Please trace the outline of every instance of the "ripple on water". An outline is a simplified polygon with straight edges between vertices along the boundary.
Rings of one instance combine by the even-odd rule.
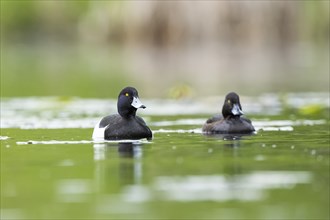
[[[144,139],[140,139],[142,140],[120,140],[116,141],[106,140],[76,140],[78,141],[54,140],[36,141],[32,140],[26,141],[19,141],[15,143],[18,145],[38,144],[45,145],[64,144],[96,144],[115,143],[124,143],[141,144],[152,143]]]
[[[132,186],[127,187],[123,192],[122,198],[128,202],[145,202],[151,200],[152,190],[158,192],[159,198],[163,200],[180,201],[227,201],[231,200],[250,201],[254,201],[264,199],[267,195],[266,190],[273,189],[288,188],[292,188],[299,184],[307,184],[312,180],[312,176],[310,172],[304,171],[258,171],[248,174],[236,175],[235,178],[228,178],[222,175],[190,176],[163,176],[157,177],[153,184],[153,188],[149,188],[141,186],[136,187]],[[142,192],[144,196],[139,196]]]
[[[6,140],[10,138],[11,137],[5,136],[0,136],[0,142],[2,140]]]
[[[1,119],[0,124],[2,128],[39,129],[85,128],[93,128],[98,121],[105,115],[117,112],[116,107],[116,100],[70,98],[64,100],[58,97],[32,97],[30,98],[7,98],[1,99]],[[223,98],[219,96],[200,99],[188,100],[173,100],[147,99],[143,101],[149,108],[139,112],[146,120],[150,126],[161,127],[184,125],[190,125],[199,128],[205,123],[206,118],[196,118],[172,120],[151,121],[147,116],[196,115],[211,115],[216,114],[219,110],[219,106]],[[247,115],[279,115],[282,110],[282,105],[279,96],[275,94],[265,94],[258,97],[241,97],[244,101],[244,110]],[[252,118],[253,124],[258,130],[261,129],[269,131],[277,130],[284,131],[293,131],[293,126],[325,124],[326,120],[266,120],[256,120]],[[293,108],[310,104],[319,104],[323,106],[329,107],[328,94],[320,93],[306,93],[301,94],[289,94],[287,100],[288,106],[291,102]],[[303,97],[309,97],[307,100]]]

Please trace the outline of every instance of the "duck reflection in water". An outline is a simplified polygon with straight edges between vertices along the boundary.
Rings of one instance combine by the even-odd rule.
[[[120,157],[124,157],[137,158],[142,157],[141,143],[127,142],[120,142],[118,143],[95,143],[94,146],[94,160],[101,160],[113,158],[116,156],[113,153],[114,150],[117,144],[118,147],[118,154]]]
[[[224,144],[224,146],[229,147],[240,147],[241,145],[241,140],[243,140],[247,137],[255,135],[254,133],[250,134],[203,134],[208,138],[221,139],[225,141]]]
[[[123,157],[138,158],[142,156],[142,151],[139,144],[135,144],[131,142],[120,142],[122,143],[118,143],[118,151],[120,156]]]
[[[112,190],[118,187],[120,188],[129,185],[139,184],[142,180],[143,171],[142,170],[142,162],[140,159],[143,154],[142,149],[140,143],[126,142],[121,142],[119,143],[110,143],[94,144],[95,177],[98,187],[100,191],[105,191],[108,193],[113,193]]]

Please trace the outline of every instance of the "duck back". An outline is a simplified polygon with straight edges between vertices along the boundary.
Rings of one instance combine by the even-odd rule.
[[[104,139],[108,140],[137,139],[147,138],[149,141],[152,137],[152,133],[151,131],[142,118],[138,116],[128,118],[124,118],[117,114],[118,115],[110,115],[105,117],[100,121],[99,126],[101,128],[105,128],[104,131]]]
[[[207,120],[203,127],[203,132],[210,133],[215,133],[226,134],[233,133],[240,134],[251,133],[255,131],[254,127],[252,125],[250,120],[246,118],[242,117],[235,117],[226,119],[221,116],[217,115]]]

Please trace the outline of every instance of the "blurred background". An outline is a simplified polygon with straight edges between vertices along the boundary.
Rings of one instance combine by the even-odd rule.
[[[329,91],[329,1],[165,1],[28,1],[1,0],[1,97],[24,96],[70,96],[112,98],[116,97],[121,88],[127,85],[135,86],[139,91],[141,97],[155,98],[160,97],[173,98],[209,96],[223,94],[232,91],[249,95],[271,92],[290,92]]]

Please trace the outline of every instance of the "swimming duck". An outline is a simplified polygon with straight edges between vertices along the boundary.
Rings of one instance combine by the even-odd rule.
[[[147,108],[141,102],[138,95],[138,91],[132,87],[125,87],[119,94],[117,104],[117,109],[119,114],[115,114],[104,117],[95,127],[93,133],[93,139],[119,140],[129,139],[133,140],[147,138],[145,139],[152,140],[152,133],[150,129],[142,118],[136,115],[137,108]]]
[[[222,110],[222,115],[216,115],[206,121],[206,122],[203,126],[202,131],[206,133],[235,134],[245,134],[254,132],[255,130],[250,120],[246,118],[242,117],[243,113],[239,98],[239,97],[235,92],[231,92],[226,95]]]

